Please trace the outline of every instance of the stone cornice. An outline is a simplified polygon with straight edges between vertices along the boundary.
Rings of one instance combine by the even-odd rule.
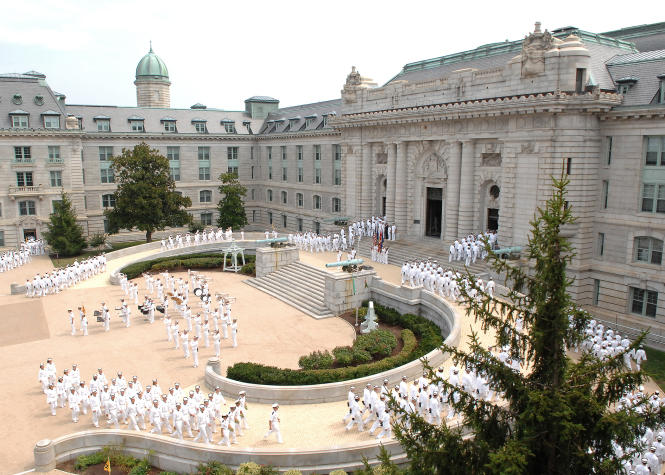
[[[599,116],[600,121],[605,121],[635,119],[665,119],[665,106],[660,105],[655,107],[650,105],[646,105],[642,107],[619,108],[611,110]]]
[[[85,134],[80,130],[52,129],[15,129],[0,129],[0,136],[21,137],[46,137],[79,138]]]
[[[579,112],[605,113],[621,103],[621,98],[618,94],[601,92],[581,94],[574,94],[549,92],[536,94],[456,102],[350,114],[345,114],[331,120],[331,125],[337,128],[343,128],[400,123],[418,122],[436,120],[454,120],[520,114]]]
[[[303,132],[289,132],[283,133],[261,134],[252,136],[258,140],[264,140],[277,139],[277,140],[298,138],[303,137],[310,137],[333,136],[339,136],[340,132],[336,130],[332,129],[326,130],[319,130]]]

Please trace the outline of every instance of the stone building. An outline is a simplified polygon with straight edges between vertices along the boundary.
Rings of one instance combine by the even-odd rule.
[[[137,108],[66,104],[64,95],[52,91],[40,72],[0,75],[0,150],[7,159],[0,164],[1,245],[12,246],[28,235],[40,236],[53,204],[63,189],[72,195],[81,222],[89,234],[104,231],[103,208],[113,206],[114,185],[108,158],[144,140],[169,158],[178,190],[192,198],[192,215],[205,224],[215,224],[219,174],[235,170],[248,189],[246,206],[250,229],[311,230],[323,232],[339,228],[336,222],[379,214],[396,223],[402,238],[440,240],[443,247],[456,238],[486,229],[497,229],[501,246],[524,245],[535,208],[547,198],[552,175],[566,174],[571,181],[568,199],[579,221],[565,230],[577,252],[570,271],[576,279],[572,289],[577,300],[603,319],[665,329],[665,278],[662,271],[665,201],[665,22],[596,34],[569,27],[544,32],[539,24],[522,40],[488,44],[475,49],[404,65],[397,75],[380,87],[352,68],[338,99],[280,109],[275,98],[260,95],[247,99],[243,111],[228,111],[197,104],[188,109],[170,108],[170,81],[165,63],[150,50],[136,68]]]

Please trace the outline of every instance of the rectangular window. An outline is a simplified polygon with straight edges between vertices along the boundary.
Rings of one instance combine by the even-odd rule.
[[[341,145],[337,144],[335,145],[334,146],[334,160],[337,161],[341,161],[341,155],[342,151],[341,150]]]
[[[206,122],[194,122],[195,129],[196,133],[200,133],[203,134],[207,132]]]
[[[176,162],[170,162],[170,175],[171,179],[175,181],[179,181],[181,180],[180,169],[180,162],[178,161]]]
[[[176,122],[174,121],[164,121],[163,123],[165,132],[174,133],[176,132]]]
[[[141,120],[131,120],[130,123],[130,127],[131,131],[136,132],[144,132],[144,122]]]
[[[238,147],[227,147],[227,159],[230,160],[238,160]]]
[[[647,141],[645,155],[645,166],[665,166],[665,136],[648,136]]]
[[[167,149],[167,158],[171,161],[179,161],[180,159],[180,147],[178,146],[168,146]]]
[[[113,183],[115,182],[113,170],[110,168],[101,168],[100,171],[100,179],[101,183]]]
[[[50,183],[51,187],[62,187],[62,171],[58,170],[52,170],[48,173],[50,173]]]
[[[314,221],[314,225],[315,231],[316,234],[320,234],[321,230],[320,226],[320,222],[316,221]]]
[[[237,133],[236,130],[235,123],[233,122],[224,122],[223,125],[224,123],[225,132],[228,133],[233,134]]]
[[[642,236],[635,238],[635,255],[634,257],[636,261],[644,262],[650,264],[661,265],[662,261],[663,245],[663,241],[650,237]]]
[[[318,195],[313,195],[313,209],[319,210],[320,208],[321,210],[321,197]]]
[[[297,170],[298,170],[298,182],[301,182],[301,184],[304,180],[304,170],[302,166],[299,166]]]
[[[282,160],[287,160],[287,147],[285,146],[281,146],[281,156]]]
[[[102,132],[109,132],[110,130],[110,120],[105,119],[101,119],[96,121],[97,125],[97,131]]]
[[[602,185],[602,205],[603,209],[607,209],[608,205],[609,186],[609,182],[607,180],[603,180]]]
[[[288,196],[287,192],[286,191],[282,191],[281,194],[281,200],[282,204],[287,204]]]
[[[210,167],[199,167],[199,180],[205,181],[206,180],[210,180]]]
[[[253,160],[254,158],[254,146],[251,146],[250,149],[250,159]]]
[[[630,287],[631,311],[632,313],[654,318],[656,317],[657,310],[658,294],[656,291],[649,290],[632,287]]]
[[[566,160],[566,174],[569,175],[571,174],[572,166],[572,158],[568,157]]]
[[[302,193],[297,193],[296,195],[296,199],[297,207],[303,207],[304,203],[304,198]]]
[[[606,155],[607,162],[606,162],[608,166],[611,165],[613,148],[613,137],[611,136],[606,137],[607,157]]]
[[[282,226],[283,228],[287,228],[287,215],[282,215]]]
[[[48,146],[48,162],[51,163],[63,163],[63,161],[60,156],[60,146]]]
[[[272,180],[272,167],[270,164],[268,167],[268,179],[271,180]]]
[[[605,234],[606,233],[598,233],[598,254],[601,258],[604,254]]]
[[[301,232],[303,231],[303,219],[301,218],[297,218],[297,223],[298,231]]]
[[[273,193],[271,189],[268,189],[267,192],[267,200],[270,202],[274,201],[273,200]]]
[[[227,168],[227,172],[229,173],[233,173],[234,175],[238,176],[238,167],[236,166],[228,166]]]
[[[103,208],[107,208],[114,207],[116,202],[115,201],[115,196],[112,194],[104,194],[106,195],[102,195],[102,204]]]
[[[4,247],[5,246],[4,231],[0,231],[0,247]]]
[[[105,146],[100,146],[99,149],[99,160],[102,161],[109,161],[111,158],[113,154],[113,147]]]
[[[35,202],[30,200],[31,201],[23,201],[19,202],[19,215],[24,216],[32,215],[36,215],[36,213]]]
[[[59,129],[60,127],[60,117],[58,116],[44,116],[44,127],[48,129]]]
[[[585,88],[585,81],[586,69],[582,68],[577,68],[576,71],[576,81],[575,92],[579,93],[583,93]]]
[[[28,128],[28,116],[26,115],[12,115],[12,127],[15,128]]]
[[[250,191],[251,200],[255,200],[255,189],[252,188]]]
[[[282,168],[282,181],[287,181],[288,179],[288,175],[287,168],[288,167],[284,166]]]
[[[254,179],[255,177],[255,168],[256,167],[252,166],[250,168],[251,179]]]
[[[269,224],[273,224],[273,216],[272,212],[268,212],[268,218]]]
[[[303,147],[302,145],[298,145],[296,146],[297,154],[297,159],[298,161],[302,161],[303,159]]]
[[[201,223],[201,224],[205,226],[209,226],[212,225],[212,213],[207,212],[209,213],[201,213],[200,217]]]
[[[31,147],[27,146],[14,146],[14,162],[19,163],[32,163],[31,151]]]
[[[600,280],[596,279],[593,280],[594,285],[593,292],[593,304],[594,306],[598,306],[599,299],[600,285]]]
[[[267,148],[268,158],[269,161],[272,160],[272,146],[268,146]]]
[[[665,185],[647,184],[643,184],[641,211],[646,212],[665,213]]]
[[[252,222],[256,222],[257,211],[256,210],[252,210]]]
[[[210,147],[206,146],[202,146],[198,147],[198,160],[202,161],[205,160],[210,160]]]
[[[314,148],[314,159],[317,161],[321,160],[321,146],[319,145],[315,145]]]
[[[18,172],[16,173],[17,181],[17,186],[22,187],[26,186],[29,187],[35,186],[33,184],[33,173],[31,172]]]
[[[334,185],[341,185],[342,183],[342,179],[341,170],[339,169],[335,169],[334,172]]]
[[[332,201],[332,211],[336,213],[342,212],[341,211],[341,199],[339,198],[333,198]]]
[[[321,169],[319,168],[315,168],[314,173],[315,171],[314,178],[314,183],[317,184],[321,184]]]

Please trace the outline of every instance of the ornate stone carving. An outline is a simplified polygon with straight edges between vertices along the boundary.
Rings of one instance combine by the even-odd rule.
[[[342,97],[345,103],[353,103],[357,101],[357,93],[360,88],[376,87],[377,84],[372,81],[371,79],[362,77],[358,71],[357,71],[355,66],[352,66],[352,70],[347,77],[345,84],[341,92]]]
[[[439,156],[435,155],[430,155],[421,163],[421,175],[428,178],[437,177],[445,178],[446,176],[445,162],[443,158]]]
[[[387,153],[383,152],[381,152],[376,154],[376,163],[379,164],[387,164],[388,158],[386,157],[388,157]]]
[[[522,63],[521,76],[525,78],[539,75],[544,73],[545,67],[545,60],[544,56],[546,51],[551,49],[553,41],[552,36],[546,29],[544,33],[541,30],[541,23],[536,21],[534,32],[524,38],[522,49]]]
[[[481,154],[482,162],[481,166],[486,167],[492,167],[501,166],[502,159],[501,157],[501,153],[495,152],[484,152]]]
[[[527,142],[529,143],[522,144],[521,147],[521,153],[523,153],[532,154],[536,152],[536,146],[534,142]]]

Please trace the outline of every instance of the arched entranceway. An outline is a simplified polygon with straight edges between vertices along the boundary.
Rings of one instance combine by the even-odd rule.
[[[376,186],[377,194],[375,202],[375,215],[380,216],[386,216],[387,184],[387,180],[386,176],[381,174],[377,176],[376,182]]]
[[[491,231],[498,231],[500,214],[500,201],[501,187],[493,180],[488,180],[481,186],[481,194],[482,198],[481,203],[481,216],[483,216],[482,227]]]

